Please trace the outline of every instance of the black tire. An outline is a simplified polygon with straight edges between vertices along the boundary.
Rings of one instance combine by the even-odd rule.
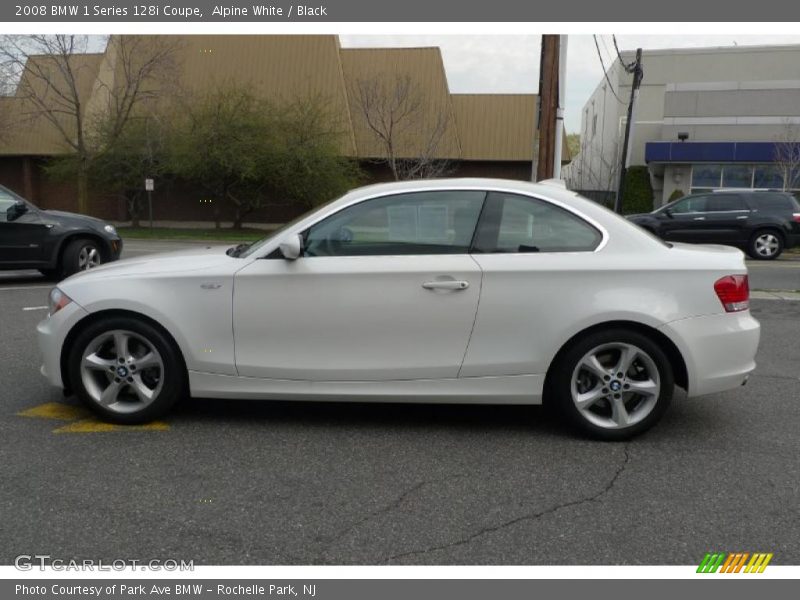
[[[78,238],[69,241],[64,249],[61,258],[60,273],[61,277],[67,277],[80,271],[88,269],[83,262],[83,253],[87,253],[97,257],[98,263],[92,266],[97,266],[104,261],[102,249],[96,241],[86,238]]]
[[[748,255],[754,259],[759,260],[773,260],[777,258],[782,254],[785,244],[783,236],[781,233],[773,229],[763,229],[755,231],[748,243],[747,250]],[[762,244],[775,244],[775,250],[770,254],[763,253],[767,247]]]
[[[67,363],[70,382],[76,395],[87,407],[104,420],[121,424],[137,424],[146,423],[163,415],[179,400],[188,394],[187,373],[180,351],[174,341],[159,329],[143,320],[132,317],[119,316],[96,321],[90,324],[78,334],[70,350]],[[156,350],[163,365],[157,378],[152,370],[139,371],[139,383],[149,374],[153,381],[160,382],[152,386],[158,390],[153,400],[140,408],[136,406],[135,387],[121,381],[120,401],[111,407],[102,406],[88,390],[83,377],[86,373],[82,368],[83,358],[90,344],[114,331],[130,332],[131,346],[148,344]],[[112,380],[118,381],[116,373],[108,375],[99,370],[86,377],[95,392],[106,383],[110,385]],[[137,374],[131,369],[130,375]],[[133,376],[126,379],[131,382]]]
[[[629,439],[646,431],[660,420],[670,404],[674,390],[674,375],[669,359],[659,345],[647,336],[632,330],[621,328],[613,328],[595,332],[580,338],[567,349],[553,366],[548,388],[555,407],[564,420],[583,433],[593,438],[608,441],[619,441]],[[625,382],[640,383],[637,379],[643,373],[654,368],[658,375],[657,380],[649,378],[659,384],[659,393],[651,396],[642,396],[619,389],[619,394],[614,393],[597,377],[595,381],[591,381],[592,376],[577,368],[587,355],[597,349],[609,347],[604,356],[609,356],[612,367],[616,359],[614,345],[635,347],[650,359],[648,363],[641,354],[637,356],[629,370],[615,385],[621,385]],[[573,399],[573,376],[576,382],[589,380],[587,387],[594,391],[599,382],[599,393],[605,395],[591,407],[591,418],[579,409]],[[641,419],[624,426],[609,423],[602,426],[588,419],[605,422],[613,420],[612,395],[620,399],[627,410],[622,413],[637,416],[636,410],[640,410]],[[612,384],[616,375],[609,370]]]

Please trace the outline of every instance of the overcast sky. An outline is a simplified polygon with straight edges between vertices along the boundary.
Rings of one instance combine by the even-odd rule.
[[[441,48],[450,89],[456,93],[536,93],[538,86],[540,36],[495,35],[491,36],[426,35],[422,36],[366,36],[342,35],[341,39],[343,47],[368,46],[437,46]],[[604,75],[592,35],[571,35],[569,39],[565,124],[568,132],[579,132],[581,108]],[[684,35],[678,36],[664,35],[616,36],[621,50],[687,47],[779,44],[800,44],[800,35],[708,35]],[[611,35],[597,36],[606,69],[616,55]]]

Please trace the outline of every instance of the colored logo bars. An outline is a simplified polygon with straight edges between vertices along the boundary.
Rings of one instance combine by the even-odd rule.
[[[741,572],[746,573],[763,573],[773,556],[773,553],[749,553],[745,552],[733,553],[706,553],[697,569],[696,573],[737,573]]]

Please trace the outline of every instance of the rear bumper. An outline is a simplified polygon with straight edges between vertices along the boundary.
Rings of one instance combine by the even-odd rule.
[[[787,249],[795,247],[800,245],[800,233],[792,233],[786,235],[786,242],[785,246]]]
[[[687,393],[689,397],[693,397],[726,391],[743,385],[756,366],[755,359],[760,337],[760,323],[747,311],[739,313],[727,313],[683,319],[666,324],[659,328],[666,335],[678,346],[686,364],[689,383]]]

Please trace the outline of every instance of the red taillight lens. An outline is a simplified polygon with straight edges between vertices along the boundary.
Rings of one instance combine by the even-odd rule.
[[[737,312],[749,309],[749,281],[747,275],[728,275],[717,280],[714,285],[714,289],[726,312]]]
[[[800,213],[793,213],[792,218],[794,222],[800,223]]]

